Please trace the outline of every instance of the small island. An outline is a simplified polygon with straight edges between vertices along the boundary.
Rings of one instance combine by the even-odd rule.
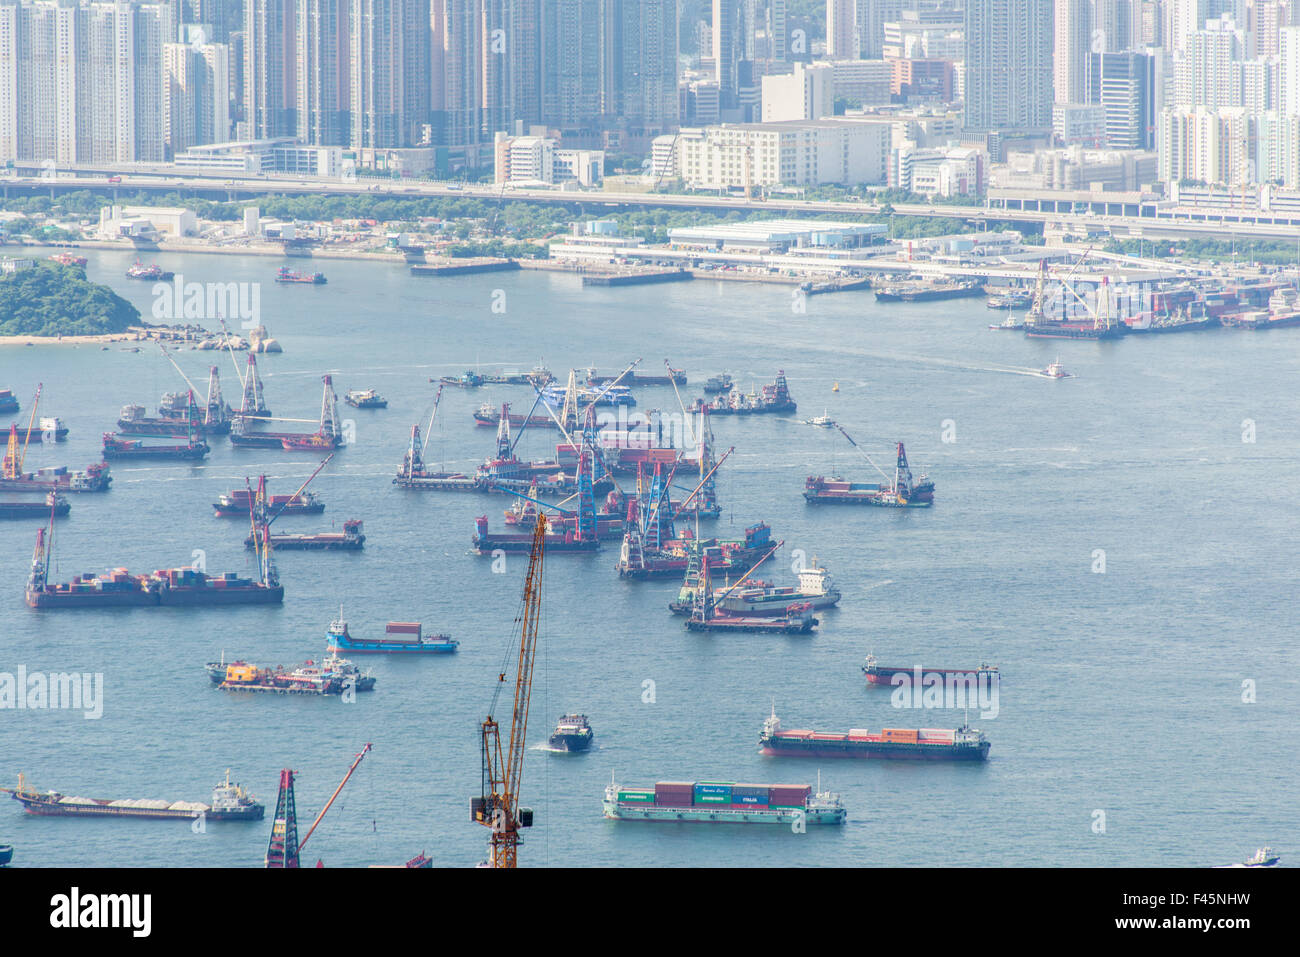
[[[47,262],[37,262],[31,267],[0,275],[0,337],[36,337],[54,339],[61,337],[95,337],[121,335],[140,323],[140,312],[108,287],[87,281],[83,268]]]

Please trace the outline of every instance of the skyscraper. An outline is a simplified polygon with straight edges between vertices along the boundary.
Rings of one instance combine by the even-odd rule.
[[[679,104],[677,85],[678,22],[676,0],[612,0],[612,13],[606,45],[613,61],[607,78],[610,86],[606,111],[611,118],[621,118],[631,135],[650,137],[675,129],[678,124]]]
[[[1065,104],[1085,103],[1087,76],[1093,27],[1093,14],[1095,0],[1055,0],[1054,19],[1053,79],[1055,102]]]
[[[857,0],[826,0],[826,52],[828,58],[836,60],[855,59],[858,55],[856,16]]]
[[[297,134],[296,109],[296,88],[297,72],[291,57],[296,48],[293,0],[245,0],[244,117],[241,134],[250,139],[293,136]]]
[[[1053,0],[965,0],[965,126],[968,130],[985,132],[1042,130],[1051,127],[1053,95],[1052,84]]]
[[[350,91],[349,70],[350,47],[348,5],[347,0],[296,0],[295,35],[296,59],[296,111],[297,135],[303,142],[314,145],[342,145],[348,143],[351,132],[348,111]]]

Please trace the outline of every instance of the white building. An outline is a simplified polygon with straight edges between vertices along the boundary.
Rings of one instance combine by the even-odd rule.
[[[229,48],[223,44],[190,44],[168,43],[163,46],[164,81],[163,88],[164,135],[169,150],[174,155],[192,146],[227,142],[230,134],[230,97]]]
[[[931,197],[975,196],[983,192],[989,157],[983,150],[967,147],[954,147],[922,149],[911,143],[906,143],[892,153],[897,172],[890,182],[898,188]]]
[[[823,63],[808,65],[796,61],[792,74],[771,75],[762,77],[762,121],[766,123],[799,120],[812,120],[833,115],[835,90],[834,71],[830,65]]]
[[[551,186],[575,182],[583,186],[594,186],[602,182],[604,175],[605,152],[600,150],[560,149],[556,139],[539,135],[510,136],[498,131],[494,143],[495,167],[495,183],[502,184]]]
[[[837,118],[800,122],[725,125],[681,130],[678,142],[681,178],[688,188],[711,190],[748,189],[778,187],[814,187],[827,184],[856,185],[877,185],[886,182],[891,125],[887,122]]]

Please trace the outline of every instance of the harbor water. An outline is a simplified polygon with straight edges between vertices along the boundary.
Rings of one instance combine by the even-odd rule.
[[[527,556],[477,557],[468,548],[477,515],[501,531],[509,497],[401,490],[391,484],[415,422],[426,428],[438,376],[545,365],[560,376],[571,366],[662,373],[664,358],[687,372],[686,401],[724,369],[745,392],[785,369],[798,414],[712,419],[718,451],[736,447],[717,480],[724,515],[700,531],[734,538],[761,520],[784,545],[760,576],[790,584],[799,560],[825,563],[845,597],[811,636],[689,633],[667,609],[679,583],[620,581],[615,541],[593,556],[548,556],[522,801],[537,813],[519,854],[523,866],[1207,865],[1239,861],[1267,842],[1286,860],[1300,850],[1295,732],[1300,716],[1295,590],[1300,477],[1300,339],[1295,329],[1256,333],[1222,329],[1103,342],[1035,340],[987,326],[1004,318],[977,299],[878,306],[866,290],[802,298],[788,286],[699,280],[640,288],[584,288],[576,275],[524,271],[427,280],[399,265],[326,260],[327,286],[276,286],[273,258],[160,254],[155,261],[192,282],[260,282],[261,318],[285,352],[258,358],[275,415],[315,420],[325,372],[340,390],[375,388],[390,401],[386,410],[339,409],[352,440],[313,483],[326,513],[277,520],[279,533],[338,530],[349,517],[365,520],[363,552],[281,552],[282,606],[30,611],[21,597],[39,521],[0,522],[0,604],[7,608],[0,671],[102,673],[103,717],[72,710],[0,709],[0,781],[94,797],[206,801],[226,770],[268,806],[265,821],[241,823],[34,818],[0,801],[0,842],[16,845],[15,866],[261,866],[281,767],[297,770],[297,808],[304,831],[366,741],[374,745],[313,838],[302,863],[347,866],[402,862],[424,849],[438,866],[469,866],[484,858],[487,830],[470,821],[469,800],[480,788],[479,728],[511,649]],[[292,493],[320,461],[313,453],[241,449],[217,436],[204,463],[114,462],[109,493],[69,496],[73,512],[57,526],[51,582],[123,565],[138,573],[202,562],[209,573],[255,574],[246,521],[213,517],[215,498],[265,473],[272,493]],[[987,763],[827,761],[760,757],[758,732],[773,706],[786,728],[958,728],[964,711],[894,708],[890,690],[866,687],[860,665],[869,652],[885,665],[1002,668],[997,716],[968,715],[993,743]],[[92,463],[124,403],[148,405],[185,384],[153,345],[0,347],[0,385],[19,396],[23,426],[38,381],[43,415],[59,415],[71,431],[66,443],[29,447],[26,468]],[[619,823],[601,818],[603,788],[689,780],[817,784],[847,805],[842,829]],[[354,636],[379,635],[388,620],[415,621],[460,640],[459,653],[416,660],[368,656],[378,686],[350,703],[331,697],[232,695],[213,688],[202,665],[221,657],[292,666],[325,654],[325,629],[341,606]],[[890,474],[896,440],[937,485],[933,509],[808,506],[800,494],[810,473],[872,481],[879,475],[838,431],[805,423],[826,411]],[[493,433],[470,418],[485,400],[529,411],[529,388],[445,389],[426,453],[430,464],[469,472],[493,450]],[[154,287],[124,278],[130,255],[89,251],[88,278],[112,286],[150,318]],[[589,715],[597,745],[579,756],[544,751],[554,721],[575,710]],[[184,350],[175,358],[201,390],[215,362],[228,400],[237,407],[240,389],[229,354]],[[637,387],[638,411],[679,409],[672,387]],[[519,441],[523,458],[552,458],[558,432],[537,430]],[[1035,375],[1058,357],[1072,379]],[[508,728],[509,687],[494,716]]]

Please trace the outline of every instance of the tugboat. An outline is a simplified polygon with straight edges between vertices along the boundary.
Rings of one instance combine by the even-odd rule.
[[[1026,328],[1024,321],[1017,321],[1009,309],[1007,318],[1000,323],[990,323],[988,327],[991,330],[1022,331]]]
[[[704,392],[709,394],[726,393],[732,391],[734,384],[731,376],[725,372],[709,377],[706,381],[703,387]]]
[[[344,400],[347,404],[360,409],[386,408],[389,402],[373,389],[352,390],[345,393]]]
[[[829,417],[828,411],[824,410],[824,415],[810,419],[810,424],[816,427],[825,428],[829,428],[834,426],[834,420]]]
[[[1066,372],[1060,362],[1058,356],[1057,360],[1050,364],[1043,370],[1038,373],[1041,376],[1056,379],[1060,379],[1069,377],[1073,377],[1073,374]]]
[[[582,752],[589,750],[593,739],[593,734],[586,715],[580,714],[564,714],[549,738],[549,746],[553,751]]]

